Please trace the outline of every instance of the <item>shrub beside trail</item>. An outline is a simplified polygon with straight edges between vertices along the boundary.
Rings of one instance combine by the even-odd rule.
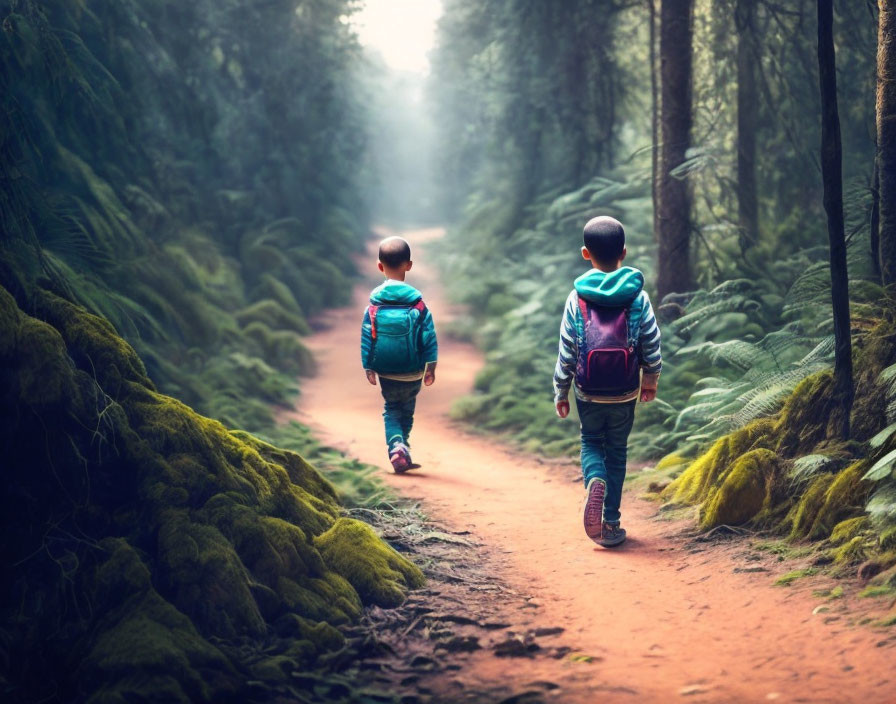
[[[711,447],[692,461],[671,457],[659,467],[673,467],[674,480],[663,489],[662,497],[672,503],[700,504],[699,524],[705,531],[721,525],[747,523],[785,535],[791,540],[825,540],[829,559],[843,566],[871,560],[876,572],[896,565],[896,511],[894,507],[894,461],[896,457],[895,379],[896,334],[890,322],[884,321],[862,338],[855,353],[856,399],[851,415],[852,438],[845,442],[835,438],[836,417],[843,412],[832,398],[833,375],[829,369],[806,377],[786,399],[780,411],[717,439]]]

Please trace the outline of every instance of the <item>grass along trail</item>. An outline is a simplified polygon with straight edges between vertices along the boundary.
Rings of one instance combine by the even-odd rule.
[[[580,513],[583,491],[576,467],[545,463],[463,430],[447,418],[453,400],[469,392],[482,357],[473,346],[441,336],[436,384],[420,391],[411,442],[413,459],[423,466],[404,475],[393,475],[385,453],[380,389],[368,384],[359,364],[360,323],[370,284],[356,288],[353,306],[326,314],[328,328],[315,333],[308,342],[319,364],[317,377],[303,381],[301,400],[292,416],[312,426],[325,442],[362,461],[382,467],[382,479],[453,531],[469,531],[512,594],[530,594],[533,608],[517,618],[524,626],[563,627],[565,642],[585,657],[506,658],[487,648],[468,654],[453,679],[472,684],[542,681],[561,685],[550,694],[556,702],[592,702],[609,694],[615,701],[650,702],[896,702],[896,676],[893,665],[896,632],[856,625],[868,600],[855,599],[855,584],[824,613],[812,613],[822,602],[812,591],[831,584],[814,579],[776,587],[774,579],[790,568],[769,553],[752,550],[747,539],[697,544],[681,534],[688,525],[656,519],[656,506],[628,490],[622,499],[623,521],[629,537],[624,546],[606,551],[584,537]],[[421,289],[438,328],[458,312],[447,303],[423,245],[441,236],[441,229],[402,232],[412,245],[415,263],[407,282]],[[517,602],[486,591],[470,611],[499,613]],[[375,274],[375,242],[364,265]],[[550,376],[546,371],[544,393],[550,393]],[[551,416],[544,423],[563,422]]]

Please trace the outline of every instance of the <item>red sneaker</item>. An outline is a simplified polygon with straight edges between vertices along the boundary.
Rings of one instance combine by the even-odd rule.
[[[390,451],[389,459],[393,467],[394,472],[399,474],[407,471],[411,466],[411,459],[407,447],[402,443],[397,443]]]
[[[596,542],[601,539],[603,525],[603,511],[606,488],[606,484],[604,480],[595,477],[589,480],[586,490],[586,499],[583,512],[583,519],[585,531],[588,537]]]

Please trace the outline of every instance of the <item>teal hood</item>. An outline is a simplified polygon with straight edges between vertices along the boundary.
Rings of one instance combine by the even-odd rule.
[[[593,269],[578,277],[574,283],[575,290],[584,299],[596,305],[607,306],[626,306],[632,303],[643,289],[644,279],[642,272],[635,268],[626,266],[608,273]]]
[[[403,282],[388,279],[372,291],[370,297],[370,302],[375,305],[404,304],[413,304],[422,297],[421,293],[415,288]]]

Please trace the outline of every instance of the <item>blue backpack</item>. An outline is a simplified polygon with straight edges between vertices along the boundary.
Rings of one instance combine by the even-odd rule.
[[[370,319],[372,345],[368,367],[377,373],[386,374],[399,374],[419,371],[425,368],[421,353],[422,345],[422,322],[427,308],[422,299],[418,299],[414,304],[397,304],[369,305],[368,310]]]

